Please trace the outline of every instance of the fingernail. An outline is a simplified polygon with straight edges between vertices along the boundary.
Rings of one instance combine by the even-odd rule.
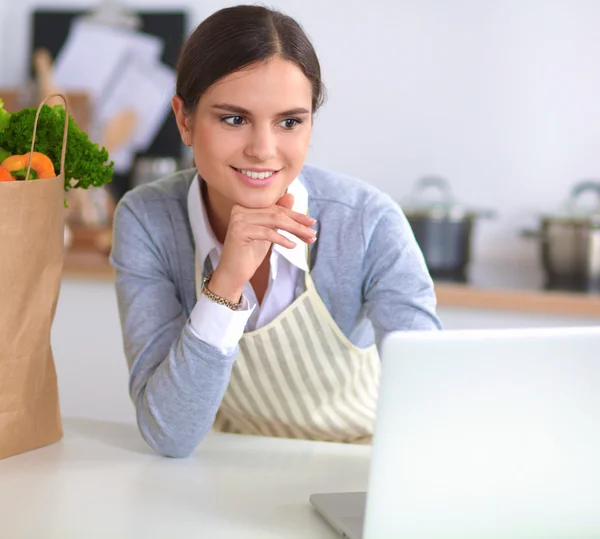
[[[316,231],[312,229],[309,229],[309,233],[313,235],[314,236],[316,236]]]

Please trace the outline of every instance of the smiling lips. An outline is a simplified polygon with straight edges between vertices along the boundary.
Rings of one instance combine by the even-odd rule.
[[[243,182],[252,187],[265,187],[271,184],[278,175],[279,171],[267,170],[257,170],[239,169],[232,167]]]

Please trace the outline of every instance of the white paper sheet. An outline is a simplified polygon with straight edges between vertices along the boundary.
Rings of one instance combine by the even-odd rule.
[[[158,37],[114,27],[100,25],[80,19],[73,22],[66,42],[57,56],[54,66],[54,80],[57,87],[65,91],[73,90],[86,91],[91,95],[92,101],[95,105],[112,83],[115,76],[118,76],[118,68],[128,56],[134,55],[149,61],[159,61],[164,47],[163,41]]]
[[[175,89],[176,74],[172,69],[161,63],[154,61],[149,61],[137,55],[132,54],[125,58],[118,69],[120,74],[113,82],[101,101],[98,105],[97,114],[97,120],[100,126],[122,110],[132,108],[137,112],[137,120],[136,129],[131,141],[118,151],[111,153],[110,158],[115,162],[115,172],[127,172],[131,166],[135,152],[144,150],[151,144],[171,109],[171,99]]]

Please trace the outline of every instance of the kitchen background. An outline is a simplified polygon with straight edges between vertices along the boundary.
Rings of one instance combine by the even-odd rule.
[[[343,171],[374,184],[398,200],[405,200],[421,175],[435,175],[447,178],[458,201],[475,209],[494,210],[495,218],[476,220],[472,241],[472,265],[477,275],[526,276],[533,282],[540,274],[539,243],[519,236],[523,228],[537,228],[539,214],[555,211],[564,204],[573,185],[581,179],[600,177],[600,98],[600,3],[593,0],[504,0],[495,2],[471,0],[354,1],[280,0],[271,4],[298,18],[309,33],[320,57],[329,99],[318,115],[309,160],[313,163]],[[0,40],[0,87],[21,87],[30,79],[32,59],[32,10],[98,8],[98,2],[23,0],[0,3],[0,20],[4,22]],[[206,16],[229,3],[218,1],[188,1],[169,6],[164,0],[129,1],[121,5],[134,11],[183,11],[187,33]]]
[[[555,211],[565,204],[573,186],[581,179],[600,178],[600,2],[593,0],[411,0],[373,0],[369,2],[324,0],[280,0],[271,4],[298,18],[310,34],[320,58],[330,98],[317,117],[309,161],[364,179],[404,202],[422,176],[445,177],[461,205],[495,212],[495,217],[476,220],[471,248],[470,281],[479,286],[443,284],[436,278],[439,316],[447,329],[582,325],[600,324],[600,295],[544,292],[539,242],[521,237],[521,229],[539,227],[539,215]],[[113,421],[135,420],[127,389],[127,374],[112,276],[105,254],[109,240],[105,234],[103,243],[92,237],[87,246],[105,250],[103,264],[93,257],[68,255],[52,336],[63,414],[72,417],[92,417]],[[56,34],[57,26],[40,24],[34,36],[34,10],[86,10],[99,7],[95,1],[0,0],[0,91],[29,89],[32,76],[32,42]],[[214,0],[181,2],[170,6],[165,0],[129,0],[124,7],[143,13],[167,11],[184,14],[185,33],[226,3]],[[109,85],[113,101],[147,99],[150,93],[128,83],[132,69]],[[168,60],[181,34],[166,28],[167,17],[143,21],[167,36],[159,70],[168,82]],[[589,267],[600,261],[600,228],[580,241],[593,255],[585,259]],[[120,174],[115,180],[117,191],[136,181],[135,174]],[[85,101],[72,94],[72,111],[85,116]],[[169,138],[158,135],[149,147],[169,147]],[[36,61],[38,78],[48,66],[41,55]],[[119,135],[128,129],[115,129],[110,140],[118,147]],[[158,62],[155,49],[145,64]],[[176,28],[180,19],[170,17],[170,29]],[[143,170],[138,157],[130,170]],[[584,202],[593,205],[596,197],[588,196]],[[129,91],[119,93],[114,89],[125,85]],[[85,244],[85,236],[80,228],[78,240]],[[138,49],[148,52],[153,44]],[[575,260],[569,252],[563,259]]]

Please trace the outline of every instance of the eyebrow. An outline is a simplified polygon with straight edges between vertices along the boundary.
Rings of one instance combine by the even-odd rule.
[[[220,103],[211,106],[211,108],[225,110],[229,112],[251,116],[251,112],[246,109],[235,105],[224,103]],[[290,116],[306,114],[310,114],[310,111],[302,107],[295,107],[297,108],[290,109],[277,114],[277,116]]]

